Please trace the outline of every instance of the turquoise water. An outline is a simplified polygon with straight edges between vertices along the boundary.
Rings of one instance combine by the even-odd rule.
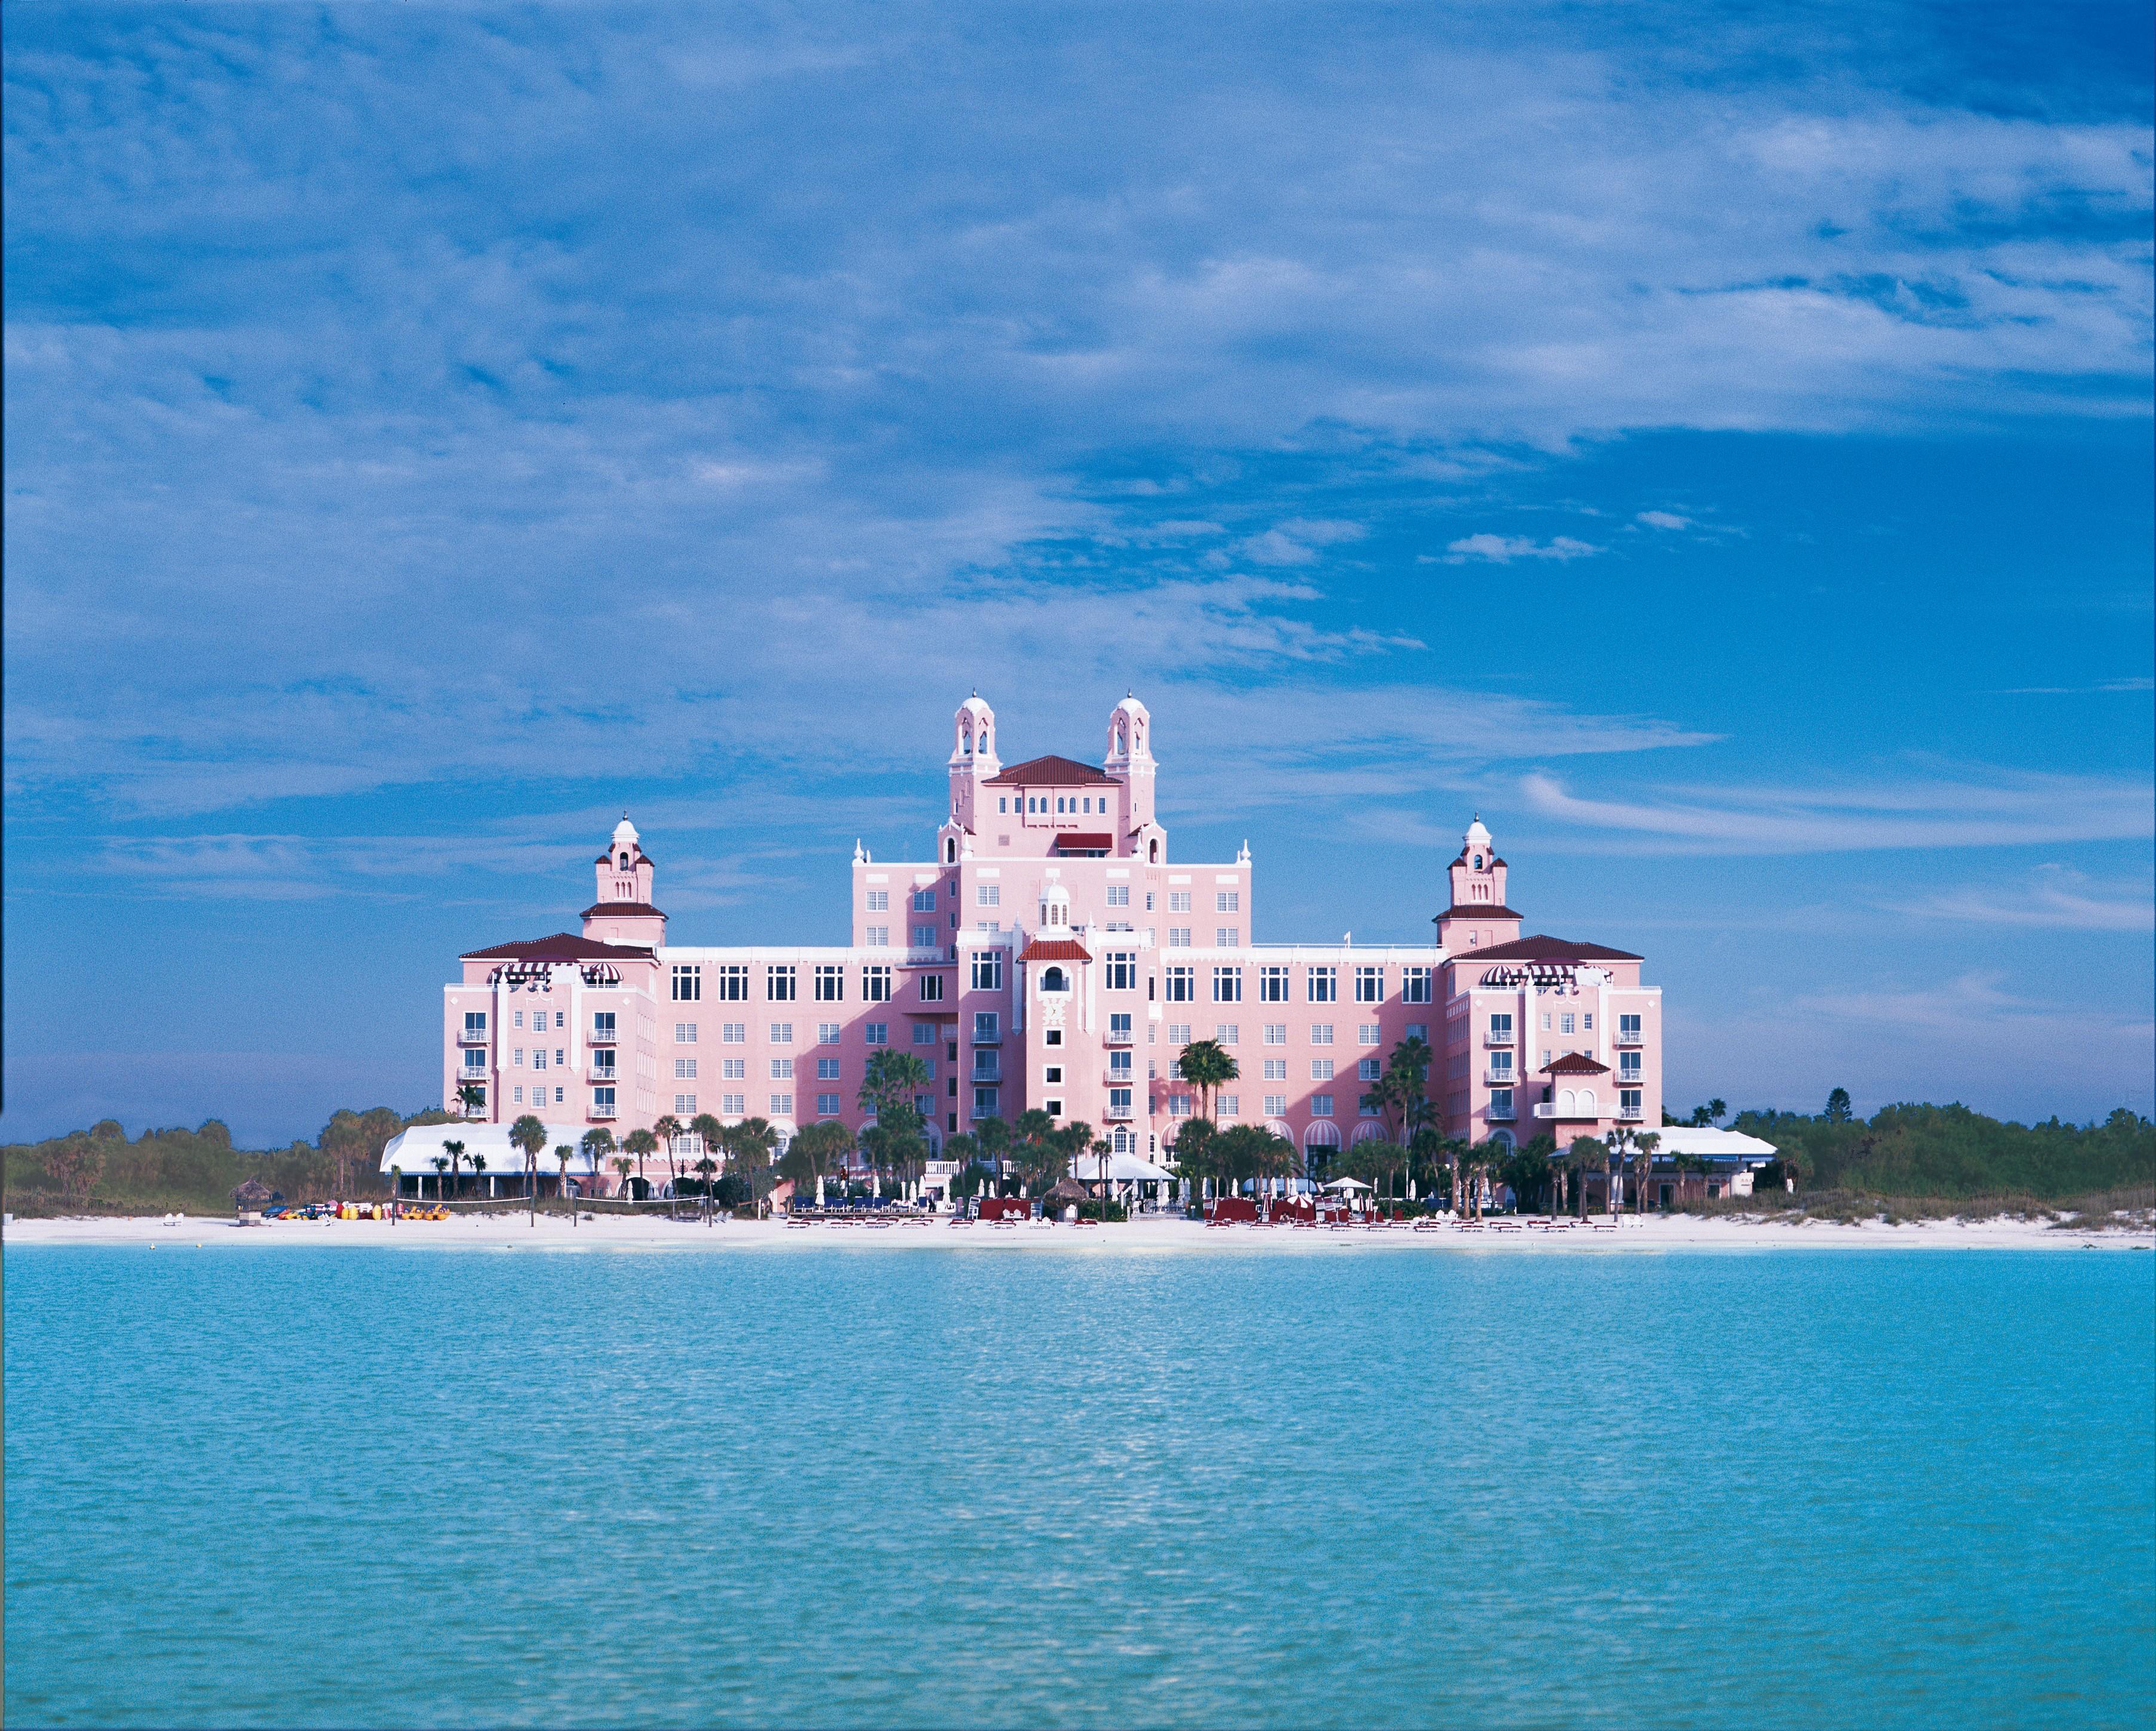
[[[2146,1725],[2156,1680],[2156,1256],[2092,1252],[1568,1256],[800,1249],[686,1253],[208,1249],[18,1247],[6,1256],[6,1715],[12,1724],[696,1723]]]

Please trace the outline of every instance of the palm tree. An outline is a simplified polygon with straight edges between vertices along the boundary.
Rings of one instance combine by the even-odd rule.
[[[856,1099],[860,1109],[875,1116],[877,1135],[872,1144],[865,1133],[863,1144],[872,1148],[906,1178],[916,1153],[926,1146],[921,1135],[922,1117],[915,1103],[917,1094],[927,1086],[931,1079],[925,1062],[911,1052],[886,1046],[870,1055]]]
[[[1214,1122],[1214,1094],[1221,1085],[1238,1079],[1240,1073],[1236,1060],[1215,1040],[1201,1040],[1185,1045],[1178,1062],[1181,1078],[1199,1088],[1201,1097],[1201,1116],[1209,1122]]]
[[[613,1151],[615,1144],[612,1133],[603,1126],[596,1126],[585,1132],[581,1139],[581,1148],[587,1158],[593,1175],[594,1190],[598,1188],[598,1174],[604,1159]]]
[[[466,1117],[476,1117],[485,1107],[485,1089],[474,1081],[459,1084],[455,1093]]]
[[[483,1153],[475,1152],[470,1158],[475,1178],[475,1192],[477,1188],[477,1181],[485,1172],[487,1163],[486,1158]]]
[[[994,1194],[1000,1196],[1004,1163],[1009,1154],[1011,1141],[1010,1124],[999,1117],[991,1117],[978,1122],[974,1133],[981,1153],[987,1163],[994,1181]]]
[[[557,1197],[567,1199],[567,1169],[575,1153],[575,1148],[567,1143],[555,1145],[553,1153],[558,1163]],[[575,1210],[571,1210],[572,1224],[575,1225]]]
[[[524,1153],[531,1225],[536,1227],[537,1159],[547,1145],[548,1135],[546,1126],[536,1115],[526,1114],[519,1117],[511,1127],[508,1138],[511,1144]]]
[[[760,1217],[763,1180],[771,1166],[773,1152],[779,1140],[778,1132],[767,1119],[752,1116],[734,1127],[726,1139],[734,1174],[742,1179]]]
[[[1099,1165],[1102,1190],[1102,1223],[1106,1224],[1106,1203],[1109,1192],[1109,1163],[1112,1150],[1112,1144],[1106,1137],[1097,1137],[1091,1141],[1091,1150]]]
[[[442,1145],[444,1152],[449,1156],[449,1163],[450,1189],[453,1195],[458,1192],[459,1187],[458,1168],[466,1146],[461,1140],[445,1140]]]
[[[648,1156],[657,1149],[658,1141],[654,1132],[639,1127],[629,1133],[623,1140],[622,1148],[634,1158],[636,1177],[642,1179],[644,1163]]]
[[[651,1127],[654,1137],[665,1145],[670,1163],[670,1179],[678,1180],[680,1174],[675,1143],[684,1131],[684,1127],[677,1117],[670,1113],[660,1116]]]
[[[707,1219],[711,1212],[712,1174],[718,1169],[717,1157],[725,1148],[726,1127],[716,1116],[707,1112],[695,1115],[688,1127],[690,1133],[696,1137],[702,1151],[701,1157],[690,1166],[702,1176],[704,1187],[703,1203]]]
[[[1608,1151],[1605,1144],[1594,1138],[1582,1136],[1574,1138],[1567,1149],[1567,1165],[1577,1187],[1576,1216],[1584,1220],[1585,1216],[1585,1195],[1584,1176],[1589,1170],[1603,1170]]]
[[[431,1163],[437,1173],[437,1187],[438,1202],[442,1197],[443,1174],[446,1173],[450,1164],[450,1159],[445,1155],[437,1155],[432,1158]]]

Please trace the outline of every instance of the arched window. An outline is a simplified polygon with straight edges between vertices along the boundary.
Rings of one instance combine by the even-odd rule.
[[[619,855],[619,869],[626,871],[630,868],[630,857],[625,851]]]
[[[1149,841],[1148,852],[1149,863],[1158,864],[1159,860],[1159,843],[1157,838]]]
[[[1478,871],[1483,868],[1483,856],[1478,854],[1473,856],[1472,865],[1474,869]]]
[[[983,727],[979,735],[979,751],[983,753],[988,753],[990,745],[990,737],[988,730]]]
[[[946,839],[946,863],[955,863],[957,842],[955,837],[950,837]]]
[[[1576,1091],[1567,1089],[1560,1092],[1558,1098],[1558,1113],[1561,1117],[1570,1117],[1576,1115]]]
[[[1491,1144],[1503,1150],[1508,1154],[1515,1147],[1514,1138],[1509,1131],[1501,1128],[1493,1132],[1489,1139]]]
[[[1062,993],[1070,990],[1068,978],[1061,968],[1051,966],[1044,971],[1040,979],[1040,989],[1045,993]]]
[[[963,750],[966,755],[973,755],[973,739],[970,732],[962,734]]]
[[[1579,1110],[1584,1117],[1598,1116],[1598,1106],[1596,1092],[1592,1087],[1580,1090],[1578,1099]]]

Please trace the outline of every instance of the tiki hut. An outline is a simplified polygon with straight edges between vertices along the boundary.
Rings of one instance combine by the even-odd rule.
[[[266,1206],[282,1200],[281,1192],[272,1189],[258,1179],[250,1178],[233,1190],[231,1195],[240,1225],[260,1224],[262,1210]]]
[[[1055,1214],[1091,1199],[1090,1193],[1084,1185],[1066,1176],[1060,1180],[1045,1194],[1044,1214]]]

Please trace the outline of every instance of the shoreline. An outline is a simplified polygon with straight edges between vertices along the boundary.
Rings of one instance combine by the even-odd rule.
[[[886,1226],[726,1220],[714,1225],[654,1215],[569,1220],[506,1211],[437,1221],[293,1221],[244,1227],[223,1216],[72,1217],[13,1220],[3,1229],[6,1245],[157,1246],[335,1248],[732,1251],[844,1247],[1089,1251],[1263,1251],[1269,1253],[1414,1252],[1558,1254],[1814,1249],[2156,1249],[2156,1231],[2083,1230],[2003,1217],[1974,1222],[1955,1220],[1853,1224],[1671,1215],[1622,1216],[1614,1230],[1575,1224],[1558,1230],[1489,1224],[1480,1229],[1215,1227],[1183,1220],[1149,1220],[1106,1226],[952,1225],[948,1220]]]

